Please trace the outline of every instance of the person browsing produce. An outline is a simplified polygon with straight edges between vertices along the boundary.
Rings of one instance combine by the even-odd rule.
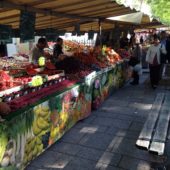
[[[62,48],[63,44],[63,39],[59,37],[59,39],[58,37],[55,45],[54,44],[53,56],[55,60],[56,63],[59,59],[61,54],[63,54]]]
[[[39,57],[44,56],[45,56],[44,49],[44,48],[48,46],[47,44],[47,40],[44,38],[39,38],[38,42],[34,48],[32,50],[32,60],[33,64],[37,64],[38,62]]]

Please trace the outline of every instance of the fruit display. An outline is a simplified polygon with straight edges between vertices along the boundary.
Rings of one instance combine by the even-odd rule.
[[[9,169],[11,168],[15,169],[19,168],[19,169],[24,165],[22,165],[24,157],[25,147],[26,142],[28,138],[32,137],[32,135],[31,130],[34,119],[34,115],[31,109],[15,117],[12,118],[14,119],[9,119],[8,121],[2,122],[4,123],[0,125],[0,169],[3,168]]]
[[[27,59],[26,61],[24,60],[25,61],[17,60],[20,58],[16,57],[18,58],[8,57],[2,57],[4,58],[0,58],[0,64],[1,70],[3,67],[3,70],[8,70],[12,68],[15,69],[25,68],[28,64],[29,66],[29,63]]]
[[[41,153],[42,153],[43,149],[42,139],[39,137],[31,137],[27,139],[26,142],[24,150],[25,150],[24,154],[23,163],[24,166],[27,165],[27,164]]]
[[[113,88],[123,85],[125,78],[127,65],[121,64],[122,57],[111,48],[103,47],[104,48],[96,47],[97,48],[86,47],[80,44],[69,42],[64,43],[67,50],[72,52],[73,56],[65,58],[55,65],[48,61],[47,60],[45,66],[41,67],[28,63],[26,64],[25,60],[21,62],[18,67],[14,64],[7,64],[0,74],[2,82],[0,82],[0,95],[1,99],[0,106],[0,133],[0,169],[6,168],[10,170],[20,169],[22,170],[34,159],[59,139],[73,126],[78,122],[91,114],[91,109],[97,109],[100,105],[110,94]],[[10,59],[9,61],[14,61],[17,59]]]
[[[48,142],[50,134],[50,125],[51,127],[50,118],[51,113],[47,102],[43,102],[45,103],[40,104],[32,109],[29,110],[17,116],[6,122],[2,125],[0,125],[0,168],[9,168],[13,167],[14,169],[16,168],[23,169],[27,164],[41,153],[48,147]],[[11,128],[6,128],[9,127]]]
[[[49,146],[50,145],[52,144],[61,137],[67,130],[70,126],[68,125],[72,123],[70,119],[71,117],[70,118],[73,109],[72,104],[73,100],[72,102],[73,97],[71,93],[69,92],[66,93],[55,97],[50,99],[49,103],[51,107],[51,117],[50,117],[52,124],[50,132]],[[75,125],[75,122],[74,123]]]
[[[107,67],[110,66],[114,65],[117,61],[121,60],[122,58],[119,54],[112,49],[104,46],[102,49],[100,46],[94,47],[95,48],[85,46],[80,44],[74,43],[75,42],[71,43],[70,41],[66,41],[65,43],[68,49],[72,50],[74,53],[73,57],[74,57],[80,61],[84,64],[89,66],[94,70],[98,71],[99,70]]]
[[[122,66],[121,64],[120,64],[116,66],[114,72],[115,77],[114,75],[114,77],[113,84],[115,88],[119,88],[123,86],[125,80]]]
[[[82,52],[85,48],[94,49],[92,47],[88,47],[80,43],[74,42],[75,41],[64,40],[64,47],[65,51],[74,52],[72,53],[76,53],[79,52],[77,53]]]
[[[90,70],[86,70],[82,71],[84,70],[80,71],[76,73],[72,74],[74,73],[70,74],[65,75],[70,79],[68,80],[81,81],[82,80],[92,72]]]
[[[79,81],[89,74],[93,71],[90,67],[81,62],[80,60],[75,58],[76,57],[68,57],[70,58],[66,58],[57,64],[57,68],[61,70],[64,70],[68,78],[71,80]]]
[[[93,84],[92,99],[92,109],[96,110],[97,109],[98,109],[102,102],[107,99],[110,94],[111,94],[114,84],[113,81],[114,83],[114,71],[113,69],[111,70],[98,75],[97,76]]]
[[[8,73],[4,72],[6,71],[0,70],[0,91],[4,90],[8,88],[13,87],[13,82],[12,77],[9,76]]]
[[[64,70],[66,74],[76,73],[82,70],[88,69],[86,68],[91,69],[87,67],[89,66],[84,65],[80,60],[79,60],[74,57],[68,57],[64,59],[63,60],[56,64],[57,69],[62,70]]]
[[[36,87],[25,89],[26,91],[22,93],[22,94],[20,97],[21,92],[16,92],[15,97],[16,98],[14,98],[8,102],[8,104],[13,112],[26,106],[34,104],[39,101],[39,100],[51,95],[54,93],[58,92],[56,91],[61,91],[65,89],[74,85],[75,83],[75,81],[65,80],[65,78],[60,78],[57,80],[52,80],[45,83],[44,83],[42,87]],[[12,94],[8,95],[11,96],[11,95]],[[26,92],[28,93],[25,93]]]
[[[33,124],[33,134],[36,136],[41,136],[45,134],[45,133],[49,131],[50,125],[50,116],[51,112],[49,108],[48,103],[46,103],[48,104],[44,103],[39,105],[35,107],[34,106],[34,110],[35,118]]]
[[[17,168],[22,169],[32,160],[40,154],[47,148],[57,140],[71,127],[79,120],[77,118],[74,123],[70,121],[73,120],[72,115],[77,116],[76,114],[70,111],[74,111],[77,101],[74,97],[78,97],[78,87],[66,93],[61,94],[61,95],[51,99],[36,106],[28,112],[27,112],[16,117],[9,121],[7,127],[11,127],[8,132],[6,134],[3,128],[0,138],[0,144],[1,148],[0,157],[1,155],[0,167],[13,168],[13,169]],[[52,108],[58,108],[59,113]],[[52,102],[50,105],[50,100]],[[86,110],[86,105],[84,107]],[[68,102],[70,103],[68,106]],[[15,122],[19,121],[19,123]]]
[[[91,112],[91,95],[90,97],[88,96],[90,92],[91,91],[87,92],[87,86],[81,85],[82,86],[77,86],[73,88],[69,91],[58,96],[54,97],[49,100],[49,104],[51,109],[51,117],[50,117],[52,124],[50,134],[49,144],[51,145],[52,144],[57,140],[69,129],[78,121],[88,116]]]
[[[121,57],[121,58],[125,59],[129,59],[131,56],[129,52],[125,49],[118,49],[117,52]]]

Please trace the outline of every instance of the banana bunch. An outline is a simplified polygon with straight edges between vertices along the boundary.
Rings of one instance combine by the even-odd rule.
[[[50,130],[50,117],[51,111],[50,111],[48,106],[43,106],[43,104],[41,104],[37,106],[34,109],[35,119],[33,123],[33,132],[35,136],[40,136],[44,134],[48,131]]]
[[[28,165],[26,164],[31,161],[33,159],[43,151],[43,146],[42,141],[40,137],[32,137],[34,138],[29,138],[26,143],[25,146],[25,150],[23,162],[24,162],[24,165]]]

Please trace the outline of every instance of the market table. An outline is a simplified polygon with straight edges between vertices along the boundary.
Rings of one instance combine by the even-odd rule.
[[[0,159],[1,165],[3,170],[7,169],[11,169],[13,170],[18,168],[22,169],[32,160],[44,151],[54,143],[60,138],[62,137],[64,133],[70,129],[76,122],[88,116],[91,112],[91,92],[86,84],[87,83],[76,83],[78,84],[73,84],[68,87],[63,87],[62,90],[57,90],[56,93],[49,95],[33,104],[20,109],[12,113],[4,118],[0,125]]]
[[[128,73],[128,60],[123,60],[119,62],[118,62],[114,65],[97,72],[92,85],[93,86],[92,97],[92,109],[98,109],[103,102],[111,95],[113,94],[113,92],[121,87],[125,84],[125,82],[129,80]]]
[[[34,94],[31,99],[33,103],[19,109],[0,120],[1,121],[0,128],[0,159],[1,165],[0,170],[7,170],[24,169],[29,163],[53,144],[63,136],[71,127],[75,125],[78,121],[87,117],[91,114],[91,109],[97,109],[104,100],[114,91],[119,88],[123,86],[126,81],[127,77],[127,70],[128,66],[127,61],[121,61],[110,67],[101,70],[97,72],[95,71],[85,77],[81,82],[77,83],[66,80],[59,86],[53,86],[57,89],[50,88],[51,94],[47,95],[42,93],[34,92],[43,97],[39,100],[34,102]],[[17,98],[14,104],[18,102],[23,102]]]

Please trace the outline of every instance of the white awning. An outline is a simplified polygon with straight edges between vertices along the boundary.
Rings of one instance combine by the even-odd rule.
[[[133,23],[140,24],[142,20],[143,14],[142,12],[138,12],[130,14],[129,14],[113,17],[106,18],[108,19],[118,21],[128,22]]]

